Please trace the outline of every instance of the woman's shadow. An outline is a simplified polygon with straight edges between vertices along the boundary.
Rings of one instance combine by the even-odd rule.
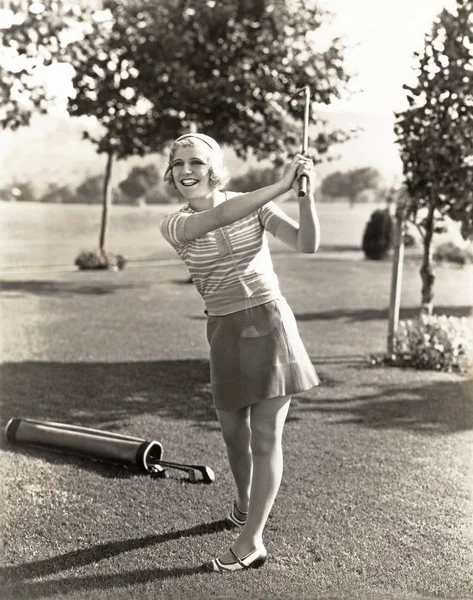
[[[184,567],[141,569],[118,574],[94,575],[63,577],[39,582],[33,580],[50,576],[65,571],[80,568],[128,552],[187,537],[213,534],[231,528],[226,519],[212,522],[200,524],[189,528],[133,539],[114,541],[96,545],[92,547],[73,551],[62,555],[18,565],[5,567],[0,570],[4,593],[3,597],[35,599],[51,595],[60,595],[71,591],[114,588],[146,583],[152,581],[206,572],[202,565],[192,565]]]

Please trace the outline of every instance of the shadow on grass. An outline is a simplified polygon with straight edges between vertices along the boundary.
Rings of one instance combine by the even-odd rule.
[[[193,281],[191,277],[186,278],[188,279],[174,279],[170,282],[178,285],[192,285],[193,283]]]
[[[473,429],[473,380],[459,380],[457,381],[435,381],[420,387],[396,385],[380,386],[378,392],[374,394],[358,395],[354,393],[350,400],[334,400],[333,402],[299,399],[299,410],[330,414],[339,418],[331,421],[331,425],[356,424],[371,428],[400,429],[428,435],[449,434]],[[374,369],[373,380],[377,376]]]
[[[344,320],[350,322],[359,322],[377,320],[384,320],[388,319],[389,313],[388,308],[384,309],[349,309],[347,308],[316,312],[304,313],[299,313],[295,315],[297,321],[325,320]],[[458,317],[469,317],[473,315],[473,307],[469,306],[438,306],[434,308],[434,315],[444,315]],[[400,319],[416,319],[419,315],[419,307],[407,307],[400,310]]]
[[[209,363],[204,360],[178,360],[170,361],[111,363],[75,363],[41,362],[6,363],[0,365],[0,383],[2,391],[2,412],[1,421],[3,425],[12,417],[56,421],[100,429],[125,430],[129,419],[140,415],[152,415],[171,420],[193,420],[197,426],[209,428],[216,419],[211,397]],[[132,435],[145,436],[132,432],[126,432]],[[153,439],[160,433],[154,432]]]
[[[36,598],[67,593],[71,591],[114,588],[146,583],[152,581],[178,577],[204,572],[201,565],[160,569],[158,568],[130,571],[119,574],[115,573],[104,575],[92,575],[81,577],[62,578],[53,580],[37,582],[27,582],[31,579],[48,577],[68,570],[81,568],[129,552],[154,546],[172,540],[181,539],[186,537],[208,535],[227,530],[229,526],[225,519],[213,522],[200,524],[189,528],[133,539],[108,542],[88,548],[76,550],[65,554],[1,569],[5,592],[9,592],[14,598]]]
[[[108,295],[122,289],[148,288],[148,285],[132,284],[122,284],[112,281],[107,284],[102,283],[98,284],[77,282],[26,280],[24,281],[0,281],[0,293],[13,293],[18,295],[29,294],[41,296],[66,296],[79,294],[80,295]]]
[[[358,245],[348,245],[326,244],[322,243],[319,248],[318,252],[338,252],[342,253],[345,252],[358,252],[362,255],[362,248]]]
[[[350,353],[351,354],[332,354],[328,355],[318,354],[310,358],[316,368],[319,365],[330,365],[335,364],[347,366],[363,366],[367,367],[370,363],[369,359],[367,355]]]

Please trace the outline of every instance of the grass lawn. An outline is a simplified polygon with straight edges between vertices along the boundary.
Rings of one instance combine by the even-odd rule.
[[[322,385],[293,399],[284,435],[285,477],[264,538],[270,557],[264,569],[227,576],[200,573],[197,566],[227,549],[235,535],[222,520],[232,504],[233,488],[220,433],[211,404],[203,306],[193,287],[186,284],[185,266],[170,260],[139,266],[138,257],[160,256],[149,231],[136,239],[136,266],[117,273],[27,270],[2,275],[1,425],[14,416],[63,421],[162,441],[165,458],[211,465],[217,476],[213,485],[192,484],[172,470],[168,479],[154,480],[122,468],[26,448],[1,444],[3,567],[2,598],[132,599],[171,598],[304,598],[369,599],[472,598],[472,470],[473,388],[471,380],[450,374],[371,367],[365,357],[385,348],[390,275],[390,262],[362,261],[353,245],[361,233],[352,228],[365,217],[347,209],[323,220],[334,228],[321,254],[306,256],[278,250],[273,257],[282,288],[297,317],[302,336],[322,380]],[[437,268],[436,311],[471,318],[471,267],[460,269],[445,265]],[[421,287],[416,259],[405,263],[401,317],[416,315]],[[78,233],[62,231],[71,252],[83,230]],[[19,239],[19,264],[25,268],[27,241]]]

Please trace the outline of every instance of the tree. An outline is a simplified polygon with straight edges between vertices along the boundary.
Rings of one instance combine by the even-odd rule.
[[[100,202],[101,192],[103,188],[103,176],[99,175],[90,175],[83,181],[79,185],[76,189],[76,195],[79,203],[90,204],[96,204]]]
[[[472,238],[473,232],[473,90],[472,76],[473,54],[473,0],[457,0],[455,10],[444,9],[435,21],[431,32],[426,36],[423,56],[416,54],[418,61],[418,79],[415,85],[405,85],[410,108],[397,114],[395,128],[400,148],[404,175],[409,198],[406,217],[419,228],[423,242],[423,257],[420,272],[422,282],[421,311],[431,315],[433,306],[435,275],[432,264],[432,240],[435,233],[441,230],[442,221],[447,217],[459,222],[464,239]]]
[[[238,192],[249,192],[264,186],[272,184],[277,180],[277,175],[274,168],[270,167],[255,169],[249,169],[246,173],[231,178],[229,184],[229,188]]]
[[[75,196],[75,203],[92,204],[101,204],[104,186],[104,176],[100,174],[98,175],[91,175],[86,177],[79,185],[76,189]],[[120,188],[111,190],[111,202],[115,204],[123,203],[124,199],[123,194]]]
[[[32,110],[46,111],[51,101],[45,88],[35,82],[35,73],[40,65],[62,62],[72,66],[74,95],[69,101],[68,110],[71,116],[94,116],[102,128],[97,133],[85,132],[85,137],[95,144],[97,152],[107,154],[100,247],[104,246],[110,193],[110,182],[113,159],[162,151],[177,135],[193,129],[201,129],[232,147],[243,158],[251,148],[258,157],[276,158],[284,149],[299,149],[301,138],[293,124],[303,117],[302,98],[291,96],[304,85],[311,84],[313,101],[327,104],[339,95],[348,78],[343,65],[343,45],[337,37],[323,50],[320,45],[322,25],[329,17],[328,13],[316,7],[312,0],[219,0],[152,0],[105,0],[106,12],[54,13],[47,9],[39,14],[28,14],[24,22],[12,26],[5,35],[5,46],[18,57],[28,58],[12,81],[11,73],[3,72],[2,102],[4,106],[3,125],[13,127],[28,123]],[[344,141],[347,137],[340,131],[321,131],[314,140],[315,150],[322,155],[335,141]]]
[[[321,187],[321,192],[325,195],[333,198],[342,197],[348,197],[351,207],[353,207],[359,194],[363,191],[377,189],[381,181],[381,175],[379,171],[372,167],[363,167],[350,170],[346,172],[337,171],[328,175],[322,182]]]
[[[152,163],[143,167],[139,166],[133,167],[128,175],[124,180],[120,182],[119,187],[129,200],[135,202],[146,195],[147,192],[158,185],[161,179],[158,170],[155,165]]]
[[[275,158],[290,145],[294,149],[301,147],[301,133],[294,125],[294,119],[300,122],[303,116],[302,97],[291,98],[292,94],[306,84],[312,84],[314,101],[328,103],[339,94],[339,87],[349,79],[343,69],[343,46],[337,38],[322,52],[317,46],[317,36],[329,14],[315,7],[312,0],[241,0],[203,1],[188,0],[175,3],[180,8],[168,12],[165,33],[150,44],[142,46],[136,56],[138,70],[147,74],[146,83],[153,88],[147,92],[149,98],[155,93],[163,107],[172,114],[179,114],[181,129],[200,128],[224,144],[231,145],[239,156],[245,157],[250,147],[259,158]],[[341,132],[333,132],[333,136],[321,134],[314,141],[319,152],[324,153]],[[153,22],[143,26],[142,35],[154,35]]]
[[[37,201],[37,194],[32,182],[26,181],[16,181],[0,190],[0,198],[7,201],[32,202]]]
[[[66,185],[60,185],[53,183],[54,184],[49,184],[48,188],[44,194],[40,197],[40,202],[47,203],[58,203],[69,204],[77,202],[77,195]]]

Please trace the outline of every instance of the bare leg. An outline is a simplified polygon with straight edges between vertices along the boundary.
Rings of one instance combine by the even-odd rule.
[[[253,460],[253,473],[248,514],[245,525],[232,548],[237,556],[244,556],[253,550],[261,546],[263,542],[263,531],[272,508],[281,483],[283,467],[282,440],[283,429],[289,408],[291,396],[264,400],[250,407],[251,445]],[[231,553],[227,552],[221,558],[224,563],[233,561]]]
[[[250,420],[250,407],[246,407],[233,411],[225,411],[217,410],[217,415],[225,443],[229,463],[236,485],[238,497],[237,506],[240,510],[246,512],[248,508],[252,475],[252,459],[250,441],[251,437]]]

